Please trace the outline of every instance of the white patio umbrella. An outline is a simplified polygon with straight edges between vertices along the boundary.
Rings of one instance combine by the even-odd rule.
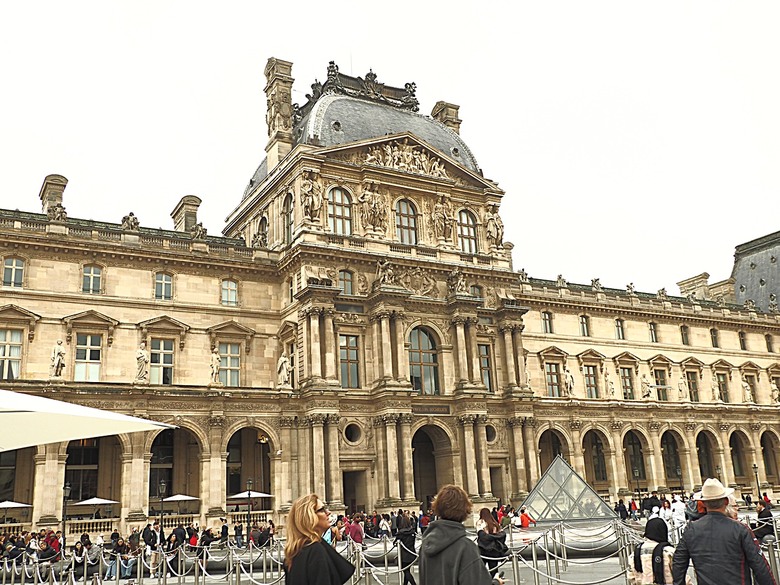
[[[199,498],[192,496],[184,494],[176,494],[169,497],[163,499],[162,502],[177,502],[177,514],[180,514],[180,508],[181,502],[190,501],[198,501]]]
[[[0,509],[4,509],[3,510],[4,517],[3,522],[4,525],[6,522],[8,509],[28,508],[33,506],[28,504],[22,503],[7,500],[0,503]]]
[[[9,451],[49,443],[143,431],[176,428],[171,425],[79,405],[67,402],[4,390],[0,390],[0,426],[3,430],[0,440],[0,451]]]
[[[98,497],[94,497],[75,503],[69,504],[69,506],[95,506],[95,512],[93,512],[93,517],[99,506],[115,504],[119,502]]]
[[[273,497],[272,495],[267,493],[261,492],[249,491],[240,492],[234,495],[229,497],[229,499],[240,499],[269,497]]]

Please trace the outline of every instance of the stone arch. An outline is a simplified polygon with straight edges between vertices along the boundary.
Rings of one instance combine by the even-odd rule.
[[[685,474],[685,463],[686,459],[684,455],[685,443],[683,436],[677,429],[672,428],[668,428],[661,433],[660,437],[661,451],[661,468],[663,475],[662,480],[662,484],[682,491],[683,485],[683,478]]]
[[[412,452],[413,478],[415,499],[421,502],[426,509],[430,507],[433,497],[443,485],[454,482],[455,469],[453,453],[457,444],[454,440],[450,430],[442,425],[428,419],[415,424],[412,429]]]
[[[187,419],[171,419],[164,421],[170,424],[175,424],[179,429],[189,431],[197,440],[201,453],[206,454],[211,452],[210,443],[206,434],[201,427],[194,422]],[[168,429],[158,429],[160,430],[147,432],[143,446],[145,453],[149,453],[154,442],[158,435]]]
[[[222,452],[226,454],[224,468],[225,472],[224,481],[226,496],[236,495],[248,490],[279,495],[274,483],[276,468],[275,463],[277,450],[281,448],[278,436],[261,420],[246,420],[233,422],[223,433],[221,445]],[[233,512],[246,511],[251,502],[245,501],[233,502],[227,500],[228,508]],[[271,499],[261,498],[257,501],[252,501],[251,504],[264,510],[272,507]]]
[[[571,439],[567,432],[554,424],[550,424],[541,427],[536,434],[536,444],[539,461],[540,474],[543,474],[558,454],[568,461],[571,461],[572,448]]]
[[[728,447],[730,452],[732,468],[734,475],[734,481],[742,485],[751,485],[752,471],[751,467],[752,461],[751,454],[753,447],[748,434],[741,429],[737,428],[730,433]]]
[[[273,422],[266,419],[247,419],[234,420],[224,428],[220,444],[220,452],[224,454],[227,450],[229,441],[234,433],[244,428],[253,428],[265,434],[272,449],[276,450],[282,448],[279,436],[273,428]]]
[[[722,469],[720,469],[720,460],[717,456],[721,448],[717,433],[707,427],[701,427],[695,436],[695,446],[700,473],[702,480],[709,477],[722,477]]]
[[[598,492],[609,491],[611,473],[610,464],[612,452],[608,434],[595,426],[582,433],[582,443],[581,447],[584,459],[585,478]]]
[[[773,484],[777,484],[780,479],[780,438],[776,432],[767,427],[760,431],[760,437],[761,459],[764,466],[767,481]]]
[[[417,318],[408,322],[404,330],[404,339],[407,343],[412,330],[419,327],[429,330],[433,335],[440,349],[444,345],[450,345],[450,340],[440,326],[430,320],[423,318]]]

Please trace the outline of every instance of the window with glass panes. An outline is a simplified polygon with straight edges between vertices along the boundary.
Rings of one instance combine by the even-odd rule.
[[[728,376],[726,373],[718,372],[716,374],[716,378],[720,396],[721,400],[726,403],[730,402],[729,395],[729,391]]]
[[[667,371],[664,369],[654,369],[653,371],[654,381],[656,388],[658,400],[663,401],[668,401],[667,382]]]
[[[477,252],[476,220],[473,214],[467,210],[460,210],[458,217],[458,234],[460,249],[462,252],[473,254]]]
[[[230,279],[224,279],[221,283],[221,304],[224,306],[238,306],[237,297],[237,282]]]
[[[690,400],[693,402],[700,402],[699,391],[699,377],[697,372],[689,370],[685,372],[687,382],[690,395]]]
[[[494,392],[492,377],[491,348],[489,344],[478,344],[480,363],[481,381],[490,392]]]
[[[621,319],[616,319],[615,322],[616,339],[621,340],[625,340],[624,321]]]
[[[582,336],[586,336],[586,337],[590,336],[590,328],[589,317],[586,315],[582,315],[579,317],[580,335]]]
[[[744,379],[748,384],[750,388],[752,396],[754,403],[757,399],[757,395],[756,376],[751,374],[747,374],[749,375],[744,375]]]
[[[353,276],[352,272],[343,270],[338,272],[338,277],[339,281],[338,283],[341,290],[343,294],[348,295],[353,295]]]
[[[690,345],[689,336],[689,327],[686,325],[682,325],[680,328],[681,339],[681,343],[684,345]]]
[[[3,286],[8,287],[21,288],[23,284],[24,268],[25,264],[23,259],[18,258],[6,258],[4,262],[3,281]]]
[[[236,387],[240,386],[240,343],[234,343],[224,342],[219,344],[219,351],[221,358],[219,377],[220,382],[225,386]]]
[[[79,501],[97,496],[97,489],[99,454],[99,446],[98,439],[82,439],[69,442],[67,450],[67,457],[65,471],[65,483],[69,483],[71,487],[70,499]]]
[[[16,469],[16,451],[4,451],[0,453],[0,498],[4,501],[10,501],[14,499]]]
[[[345,388],[360,388],[358,335],[339,335],[339,354],[341,374],[341,385]]]
[[[607,469],[603,443],[599,436],[594,433],[591,433],[591,445],[592,461],[594,473],[594,477],[596,481],[607,481]]]
[[[0,329],[0,380],[12,381],[18,379],[20,375],[22,348],[22,338],[23,334],[22,330],[12,329]]]
[[[542,321],[542,332],[548,334],[553,334],[553,315],[550,311],[545,311],[541,313]]]
[[[771,334],[766,334],[765,337],[767,352],[772,353],[774,352],[773,345],[773,338]]]
[[[335,188],[330,191],[328,206],[329,227],[334,234],[341,235],[351,235],[351,199],[347,192],[340,188]]]
[[[410,344],[409,359],[411,383],[415,391],[428,395],[439,395],[438,351],[434,339],[427,331],[421,328],[414,328],[410,334]]]
[[[413,245],[417,243],[416,218],[416,211],[414,205],[409,201],[405,199],[400,199],[396,205],[396,235],[399,242]]]
[[[619,367],[622,391],[624,399],[634,399],[634,389],[633,368],[629,367]]]
[[[98,334],[77,333],[76,338],[76,351],[74,377],[74,381],[85,381],[96,382],[100,380],[100,367],[102,355],[102,335]]]
[[[599,398],[598,379],[598,367],[595,365],[587,364],[583,366],[584,381],[586,392],[586,396],[589,398]]]
[[[83,267],[82,293],[97,294],[101,293],[102,268],[95,265],[87,265]]]
[[[545,362],[545,372],[548,396],[553,397],[561,397],[561,391],[560,364],[553,362]]]
[[[155,299],[160,300],[172,300],[172,275],[163,272],[155,274]]]
[[[714,328],[710,329],[711,344],[713,348],[718,348],[719,346],[719,337],[718,330]]]
[[[739,330],[738,335],[740,349],[744,351],[747,350],[747,337],[745,332]]]
[[[153,442],[151,449],[151,455],[149,481],[149,496],[156,499],[158,496],[158,488],[160,481],[164,481],[168,486],[172,486],[173,474],[174,452],[174,433],[173,429],[166,429],[157,435]]]
[[[150,383],[168,385],[172,384],[174,360],[174,340],[170,339],[151,339],[150,364]]]
[[[653,322],[649,322],[649,329],[650,341],[654,343],[658,343],[658,337],[657,324]]]

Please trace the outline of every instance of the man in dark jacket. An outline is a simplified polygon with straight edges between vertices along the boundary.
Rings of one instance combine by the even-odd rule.
[[[660,500],[658,496],[657,491],[653,491],[650,496],[644,499],[642,503],[642,509],[646,518],[649,518],[652,512],[653,507],[658,507],[659,511],[662,506]]]
[[[765,536],[774,535],[773,520],[773,516],[769,505],[762,500],[759,500],[756,505],[756,508],[758,512],[758,518],[756,523],[753,528],[754,536],[761,541]]]
[[[463,522],[471,512],[472,504],[464,490],[456,485],[445,485],[438,493],[434,502],[434,513],[440,518],[430,523],[423,538],[419,556],[421,582],[426,585],[449,585],[459,583],[468,583],[472,585],[503,585],[503,580],[499,578],[492,579],[480,554],[476,544],[467,537]]]
[[[777,585],[752,533],[744,524],[735,521],[725,515],[729,495],[735,490],[725,488],[721,482],[714,478],[707,478],[698,497],[704,502],[707,513],[697,521],[689,524],[681,538],[674,555],[672,572],[674,585],[685,585],[688,566],[692,559],[698,585],[746,585],[751,582],[750,573],[753,572],[753,582],[757,585]]]

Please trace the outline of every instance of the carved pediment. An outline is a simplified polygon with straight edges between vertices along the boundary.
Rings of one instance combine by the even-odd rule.
[[[551,346],[539,352],[539,357],[544,361],[559,360],[563,360],[568,357],[568,353],[559,348],[555,346]]]
[[[690,357],[681,361],[680,365],[684,369],[697,369],[701,371],[706,365],[695,357]]]
[[[591,364],[597,363],[603,368],[604,361],[606,360],[606,356],[592,349],[587,349],[576,356],[580,367],[587,363]]]
[[[740,371],[743,375],[746,374],[751,374],[755,375],[760,382],[760,374],[762,370],[758,365],[751,361],[747,361],[739,366]]]
[[[285,320],[282,324],[278,331],[277,335],[279,339],[285,339],[289,337],[296,338],[297,328],[297,323],[293,321],[289,321]]]
[[[189,326],[181,322],[166,315],[162,315],[151,319],[140,322],[138,326],[142,333],[142,340],[146,342],[150,334],[163,336],[165,335],[179,338],[179,345],[180,349],[184,348],[185,337],[190,328]]]
[[[28,340],[33,341],[36,323],[42,317],[21,307],[11,304],[0,307],[0,323],[19,326],[28,328]]]
[[[107,331],[107,345],[111,346],[113,342],[113,334],[116,327],[120,322],[94,310],[88,310],[64,318],[63,321],[66,326],[66,343],[70,344],[72,337],[72,333],[74,326],[81,329],[95,329]]]
[[[206,329],[211,342],[211,346],[214,348],[220,339],[231,338],[235,339],[239,338],[244,340],[246,353],[250,353],[252,338],[256,335],[256,331],[233,320],[230,320]]]
[[[727,370],[730,372],[734,367],[734,365],[727,361],[722,359],[720,359],[710,364],[710,368],[714,370]]]
[[[629,352],[623,352],[612,358],[615,363],[623,363],[630,362],[636,365],[640,362],[639,358]]]

